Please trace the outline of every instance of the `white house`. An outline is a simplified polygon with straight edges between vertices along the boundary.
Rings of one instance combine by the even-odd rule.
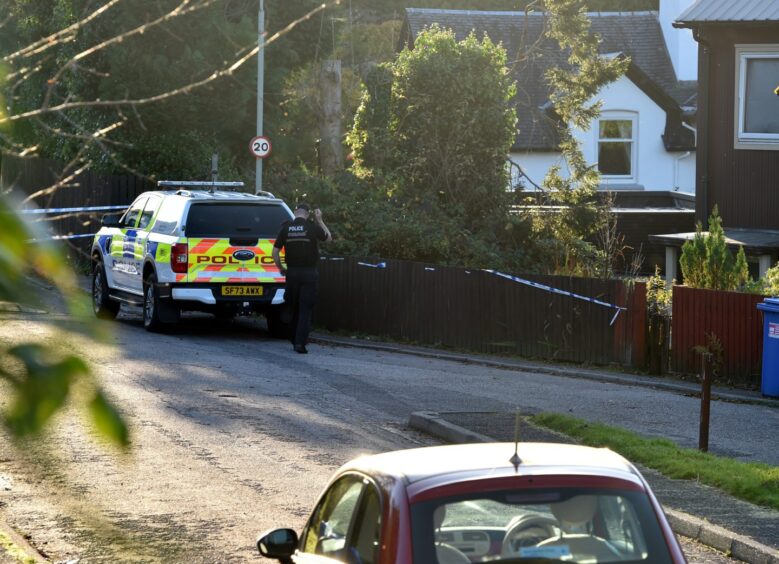
[[[585,158],[600,169],[603,188],[613,191],[676,191],[691,195],[695,194],[695,131],[697,60],[697,46],[689,30],[676,29],[671,24],[694,0],[660,0],[660,12],[589,13],[593,31],[601,37],[601,51],[604,56],[630,56],[631,64],[626,75],[603,88],[594,99],[602,101],[602,115],[588,130],[574,132],[581,141]],[[509,66],[518,85],[517,110],[519,120],[517,136],[509,158],[512,165],[512,182],[528,190],[540,184],[551,165],[564,164],[558,149],[557,123],[549,99],[549,89],[542,76],[549,66],[563,61],[558,45],[542,37],[547,18],[540,13],[420,9],[406,9],[402,40],[412,48],[416,34],[435,23],[454,31],[460,40],[474,30],[479,37],[485,33],[495,42],[501,42],[508,53]]]

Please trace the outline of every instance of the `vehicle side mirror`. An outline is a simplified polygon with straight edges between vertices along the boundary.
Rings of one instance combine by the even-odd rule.
[[[257,540],[257,547],[260,554],[265,557],[279,560],[283,562],[289,562],[297,547],[298,543],[298,534],[292,529],[283,528],[264,532]]]
[[[120,214],[107,214],[102,217],[101,221],[101,225],[105,227],[119,227]]]

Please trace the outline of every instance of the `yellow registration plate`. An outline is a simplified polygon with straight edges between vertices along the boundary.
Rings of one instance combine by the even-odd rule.
[[[263,296],[263,286],[223,286],[220,293],[224,296]]]

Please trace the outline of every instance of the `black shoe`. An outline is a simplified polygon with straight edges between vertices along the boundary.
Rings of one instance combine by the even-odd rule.
[[[297,344],[293,346],[294,351],[301,354],[307,354],[308,352],[305,346],[306,345],[297,345]]]

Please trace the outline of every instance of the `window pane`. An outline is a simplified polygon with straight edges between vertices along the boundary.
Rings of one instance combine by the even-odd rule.
[[[447,564],[454,562],[516,561],[525,559],[533,562],[542,560],[581,562],[670,563],[671,559],[658,522],[647,497],[642,493],[627,490],[559,489],[508,491],[466,494],[414,504],[411,509],[414,561]]]
[[[280,231],[282,223],[290,219],[288,212],[281,205],[273,204],[232,204],[218,203],[214,204],[198,203],[191,206],[186,224],[186,232],[188,237],[256,237],[275,237]]]
[[[156,220],[152,229],[153,232],[167,234],[173,234],[177,227],[179,219],[181,218],[184,204],[183,200],[171,197],[165,199],[161,207]]]
[[[626,142],[599,142],[598,168],[603,175],[611,175],[632,176],[631,161],[632,143]]]
[[[142,213],[138,228],[142,230],[147,228],[153,217],[160,203],[160,198],[151,197],[146,204]]]
[[[379,553],[381,521],[381,508],[379,495],[372,485],[367,485],[360,509],[355,520],[355,527],[350,544],[351,553],[359,556],[360,564],[373,564],[378,561]]]
[[[779,57],[775,58],[757,58],[747,59],[745,101],[744,133],[760,133],[779,134],[779,96],[773,93],[779,83]]]
[[[600,139],[632,139],[632,120],[602,120],[599,122],[600,130]]]
[[[131,207],[120,220],[120,227],[135,227],[136,222],[143,209],[147,200],[148,199],[144,198],[136,202]]]
[[[356,505],[363,487],[362,481],[351,477],[347,477],[336,482],[327,493],[324,500],[316,510],[316,515],[309,524],[304,543],[304,552],[337,556],[345,551],[346,538]]]

